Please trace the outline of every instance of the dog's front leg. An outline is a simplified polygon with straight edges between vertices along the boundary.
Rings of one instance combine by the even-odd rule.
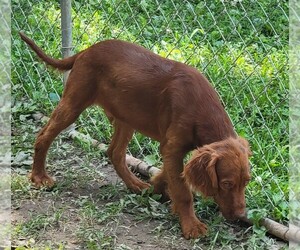
[[[173,212],[179,216],[182,232],[186,239],[195,238],[206,234],[207,228],[205,224],[203,223],[196,217],[193,205],[193,195],[190,189],[185,182],[181,174],[183,170],[183,157],[184,159],[183,151],[178,150],[178,147],[166,145],[162,150],[164,165],[164,170],[166,173],[168,185],[168,189],[169,193],[172,203],[172,208]]]

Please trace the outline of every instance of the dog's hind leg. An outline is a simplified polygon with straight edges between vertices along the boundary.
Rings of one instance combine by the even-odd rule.
[[[76,102],[68,96],[67,97],[63,97],[58,105],[51,115],[50,119],[43,129],[38,134],[34,147],[34,158],[32,170],[30,177],[31,181],[35,184],[36,187],[46,186],[51,187],[54,185],[54,181],[47,173],[45,168],[46,158],[47,152],[51,144],[55,138],[62,130],[66,128],[74,122],[86,107],[81,105],[75,105]]]
[[[144,189],[149,188],[150,185],[142,181],[133,174],[129,169],[126,163],[126,150],[127,146],[133,135],[134,130],[126,124],[114,118],[112,121],[114,128],[114,132],[111,143],[108,149],[107,153],[117,173],[124,182],[128,188],[134,192],[139,193]]]

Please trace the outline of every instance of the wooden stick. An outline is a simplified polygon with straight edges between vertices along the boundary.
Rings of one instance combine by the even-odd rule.
[[[127,154],[126,157],[126,163],[132,167],[131,169],[149,178],[149,177],[153,176],[157,174],[161,171],[160,169],[153,166],[150,166],[148,165],[144,162],[132,156]]]
[[[267,230],[268,233],[281,239],[285,241],[289,241],[297,243],[300,243],[300,228],[294,225],[290,224],[289,227],[283,225],[279,223],[268,218],[264,218],[259,221],[259,226],[264,226]],[[253,222],[249,219],[245,217],[240,219],[241,220],[253,226]]]

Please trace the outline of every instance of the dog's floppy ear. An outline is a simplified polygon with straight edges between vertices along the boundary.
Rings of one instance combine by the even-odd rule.
[[[214,194],[214,189],[218,189],[218,181],[216,171],[216,163],[219,157],[219,156],[215,150],[207,146],[195,150],[191,159],[186,165],[183,172],[183,176],[187,184],[191,186],[193,190],[201,192],[204,196],[210,196]]]
[[[247,140],[241,137],[238,137],[238,140],[242,146],[243,146],[246,151],[248,155],[248,156],[252,156],[252,152],[251,151],[250,146]]]

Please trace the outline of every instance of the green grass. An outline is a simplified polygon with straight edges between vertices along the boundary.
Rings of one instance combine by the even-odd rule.
[[[78,0],[73,2],[73,34],[75,51],[79,51],[99,40],[114,38],[135,42],[148,48],[159,55],[181,61],[197,68],[206,75],[218,92],[226,109],[230,116],[237,132],[249,140],[253,154],[251,160],[253,177],[247,190],[247,203],[250,210],[264,209],[267,216],[279,221],[286,222],[288,218],[288,82],[287,50],[288,46],[288,3],[283,1],[234,1],[196,1],[129,1],[91,1],[87,3]],[[59,6],[57,1],[38,2],[13,0],[12,5],[12,32],[13,38],[12,63],[13,123],[24,133],[17,135],[12,151],[16,155],[21,152],[31,155],[34,135],[38,130],[27,126],[33,112],[39,111],[49,115],[58,100],[57,96],[61,95],[63,88],[61,77],[58,73],[48,69],[40,63],[18,38],[17,31],[22,30],[31,37],[51,56],[60,57],[60,39]],[[103,112],[94,106],[83,113],[78,124],[77,130],[107,144],[113,131]],[[157,166],[161,165],[161,158],[159,154],[159,144],[137,133],[129,145],[130,152],[135,156]],[[83,187],[88,179],[99,174],[90,170],[88,160],[82,162],[77,174],[67,170],[64,179],[58,188],[72,188],[74,178],[80,187]],[[151,209],[150,205],[140,197],[127,194],[122,205],[116,203],[117,213],[129,207],[139,216],[138,208]],[[16,194],[37,195],[28,190],[24,177],[15,177],[20,179],[13,183]],[[64,158],[69,146],[62,151],[58,149],[65,138],[61,137],[53,146],[50,157]],[[220,228],[220,233],[209,239],[218,244],[230,244],[230,236],[223,235]],[[103,237],[103,244],[113,244],[114,239],[106,233],[92,236],[97,239]],[[87,144],[80,144],[84,149],[94,155],[99,153]],[[206,210],[206,204],[197,204],[196,209],[199,213]],[[156,215],[147,210],[143,215],[146,219]],[[82,240],[93,230],[82,233]],[[247,244],[256,243],[255,239],[248,239]],[[113,218],[113,211],[105,211]],[[50,166],[54,171],[57,166]],[[134,202],[141,202],[134,207]],[[105,157],[101,153],[98,158]],[[114,194],[108,194],[112,199]]]

